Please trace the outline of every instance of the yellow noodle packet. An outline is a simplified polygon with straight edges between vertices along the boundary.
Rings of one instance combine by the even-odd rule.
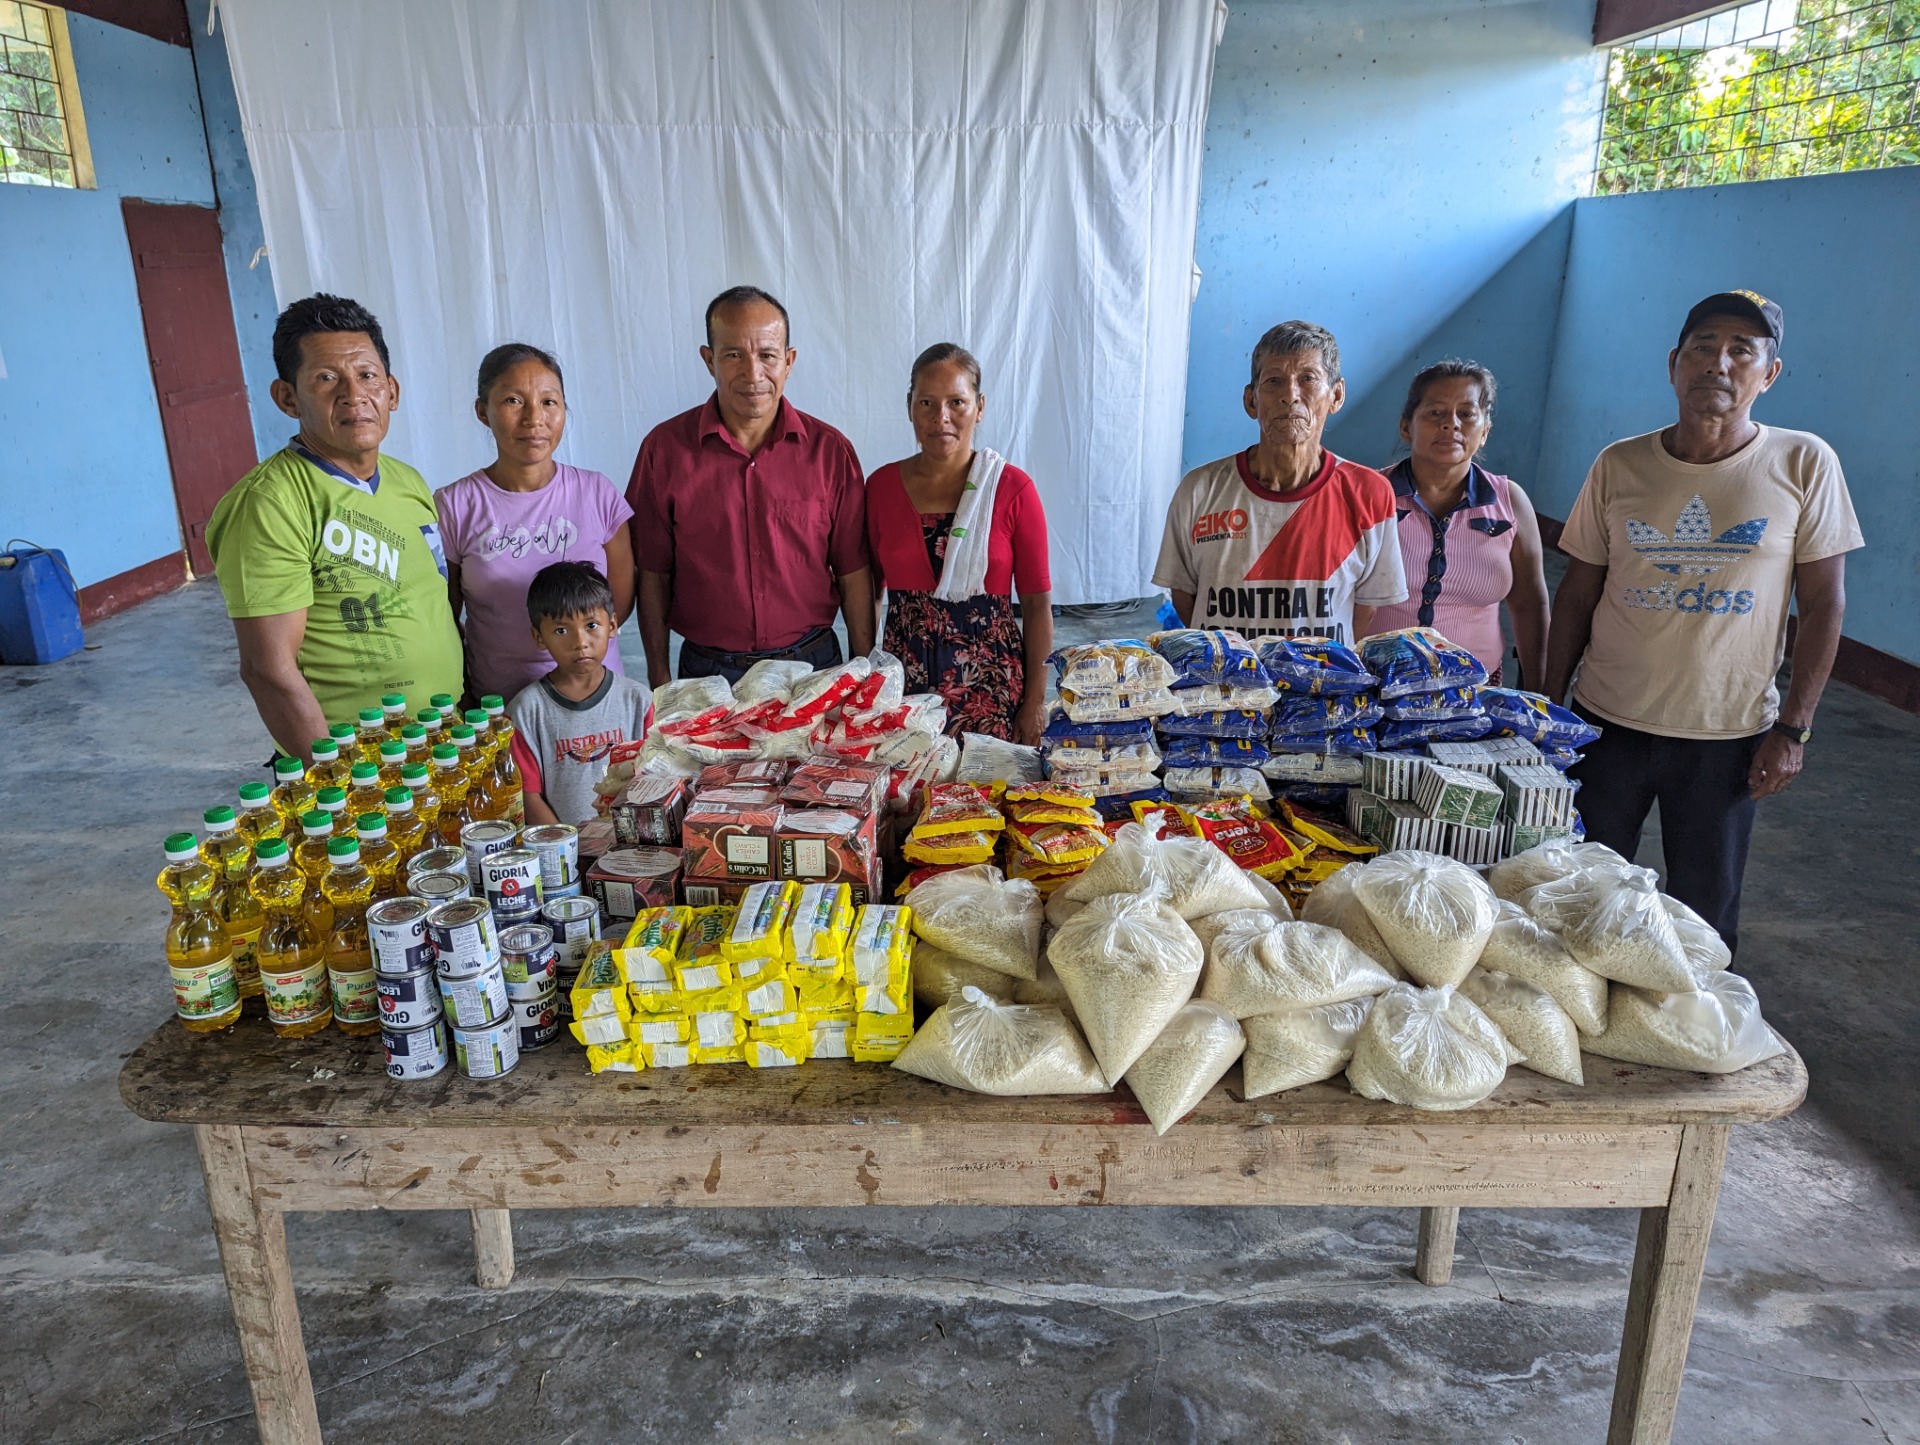
[[[744,1046],[745,1060],[751,1068],[791,1067],[805,1062],[811,1055],[811,1033],[803,1032],[797,1036],[778,1040],[760,1039],[749,1039]]]
[[[691,1022],[685,1014],[638,1015],[628,1021],[627,1028],[630,1041],[643,1045],[666,1043],[683,1043],[689,1040],[691,1033]]]
[[[632,1011],[626,975],[609,948],[596,948],[590,953],[569,993],[574,1019],[583,1022],[608,1015],[623,1023]],[[583,1043],[612,1041],[582,1038]]]
[[[789,923],[801,889],[797,882],[757,882],[745,891],[732,927],[720,943],[720,956],[732,965],[758,958],[778,958],[783,954]]]
[[[997,832],[967,831],[925,838],[910,835],[901,849],[908,861],[933,865],[954,866],[987,863],[993,858],[997,836]]]
[[[851,938],[854,916],[851,888],[845,884],[812,883],[802,886],[792,914],[789,930],[789,957],[795,960],[837,960],[845,951]]]
[[[704,1011],[690,1014],[692,1042],[699,1048],[706,1049],[738,1046],[747,1038],[746,1022],[738,1013],[730,1011]]]
[[[614,1045],[589,1045],[586,1050],[590,1070],[595,1074],[608,1071],[639,1072],[647,1067],[643,1052],[629,1041]]]
[[[811,1038],[811,1057],[817,1059],[851,1059],[855,1023],[853,1017],[836,1015],[814,1019],[809,1026]]]
[[[663,1043],[639,1046],[644,1055],[647,1066],[651,1068],[678,1068],[690,1066],[694,1061],[694,1047],[688,1043]]]
[[[1046,804],[1092,811],[1096,801],[1093,795],[1067,786],[1057,781],[1008,784],[1003,796],[1003,802],[1010,805],[1025,805]]]
[[[725,1046],[707,1046],[696,1043],[692,1048],[693,1062],[703,1065],[744,1063],[747,1059],[745,1040],[739,1043]]]
[[[643,909],[635,918],[616,954],[630,981],[656,982],[670,977],[670,970],[678,955],[682,938],[693,917],[693,910],[682,906]]]
[[[799,1007],[797,990],[783,972],[743,991],[741,1012],[750,1020],[765,1017],[795,1013]]]

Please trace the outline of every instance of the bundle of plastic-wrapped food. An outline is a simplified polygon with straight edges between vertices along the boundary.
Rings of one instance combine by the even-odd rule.
[[[1176,674],[1170,690],[1175,706],[1157,720],[1167,792],[1177,801],[1198,801],[1231,794],[1267,800],[1271,792],[1259,769],[1268,759],[1268,713],[1278,697],[1252,645],[1232,630],[1187,628],[1160,631],[1146,640]]]

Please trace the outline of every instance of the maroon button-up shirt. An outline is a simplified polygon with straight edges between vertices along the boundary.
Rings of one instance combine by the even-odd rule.
[[[687,640],[726,653],[786,649],[817,627],[833,624],[840,600],[836,578],[868,567],[863,476],[854,448],[840,432],[783,401],[769,440],[752,457],[743,451],[722,423],[716,397],[653,428],[639,450],[626,494],[634,513],[630,525],[634,557],[640,570],[674,575],[668,625]]]

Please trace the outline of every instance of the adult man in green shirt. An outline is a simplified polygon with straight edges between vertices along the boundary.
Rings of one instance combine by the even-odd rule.
[[[268,730],[282,751],[310,762],[311,741],[394,691],[405,695],[412,710],[426,705],[431,694],[462,692],[462,646],[449,603],[436,514],[426,482],[411,468],[379,453],[400,393],[378,321],[354,301],[319,293],[290,305],[278,318],[273,339],[273,403],[300,423],[295,438],[240,479],[214,509],[205,534],[239,642],[240,670]]]

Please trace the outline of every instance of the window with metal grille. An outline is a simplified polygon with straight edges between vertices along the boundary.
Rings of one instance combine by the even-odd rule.
[[[94,178],[71,56],[65,13],[62,9],[21,0],[0,0],[0,182],[91,188]]]
[[[1920,0],[1755,0],[1669,30],[1612,48],[1594,194],[1615,194],[1920,164]]]

